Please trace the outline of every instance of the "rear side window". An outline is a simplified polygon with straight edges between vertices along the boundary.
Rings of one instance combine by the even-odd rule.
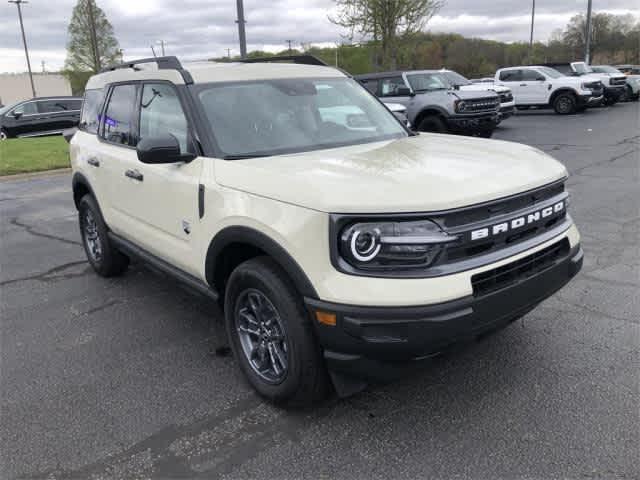
[[[505,71],[502,71],[499,78],[501,82],[502,81],[508,82],[511,81],[522,81],[522,71],[520,70],[509,70]]]
[[[40,113],[52,113],[63,112],[78,109],[73,103],[72,101],[63,99],[53,99],[51,100],[44,100],[38,102],[38,108]]]
[[[175,136],[178,140],[180,145],[181,153],[185,153],[189,151],[188,144],[188,123],[176,91],[170,84],[144,84],[143,89],[140,113],[140,130],[139,139],[156,136],[169,133]]]
[[[381,96],[396,96],[398,95],[397,91],[398,87],[407,87],[401,75],[396,77],[393,77],[382,79],[380,83],[381,92]]]
[[[105,113],[103,132],[103,138],[112,143],[124,145],[129,145],[132,137],[132,122],[136,101],[136,89],[135,85],[118,85],[113,88]]]
[[[103,89],[93,89],[85,91],[85,96],[82,105],[82,113],[79,128],[89,133],[96,134],[98,130],[99,122],[100,118],[99,117],[103,101]],[[80,106],[77,107],[79,110]]]

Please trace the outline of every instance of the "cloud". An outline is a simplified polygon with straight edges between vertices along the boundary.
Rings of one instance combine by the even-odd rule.
[[[235,0],[96,0],[111,22],[126,58],[151,56],[151,46],[161,39],[166,42],[166,53],[192,59],[226,55],[227,47],[235,54],[239,53]],[[328,21],[327,16],[332,10],[334,2],[330,0],[245,0],[245,11],[248,48],[275,51],[286,48],[286,41],[327,44],[344,40],[341,29]],[[489,2],[474,0],[448,0],[446,6],[429,23],[428,30],[440,32],[456,32],[465,35],[505,41],[527,41],[529,36],[530,2],[521,0],[493,0]],[[58,0],[46,2],[32,2],[23,6],[24,23],[33,67],[38,70],[43,59],[50,70],[59,69],[64,63],[68,23],[76,0]],[[25,71],[26,67],[15,6],[0,1],[0,71]],[[537,0],[535,39],[546,40],[554,29],[563,27],[573,15],[584,10],[586,2],[582,0]],[[630,12],[640,15],[640,9],[629,10],[629,0],[600,0],[597,8],[618,13]]]

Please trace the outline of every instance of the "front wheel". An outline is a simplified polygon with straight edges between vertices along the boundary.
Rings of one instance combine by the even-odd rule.
[[[0,129],[0,141],[3,141],[9,138],[8,134],[7,133],[4,129]]]
[[[109,239],[107,233],[108,230],[100,212],[96,201],[92,195],[86,194],[80,201],[78,209],[79,211],[79,223],[82,240],[86,255],[89,262],[94,269],[100,276],[107,277],[115,276],[122,273],[127,269],[129,262],[129,258],[116,249]]]
[[[301,297],[286,274],[274,261],[267,257],[256,257],[245,262],[236,268],[231,275],[225,293],[225,321],[231,347],[239,366],[254,389],[261,395],[274,403],[298,406],[311,405],[323,399],[327,394],[328,379],[320,347],[315,337],[310,317],[303,304]]]
[[[576,108],[576,101],[575,96],[569,93],[560,93],[555,99],[553,103],[553,108],[557,114],[565,115],[574,113]]]
[[[439,133],[447,133],[447,127],[444,121],[439,117],[435,115],[429,115],[420,120],[418,126],[418,130],[422,132]]]

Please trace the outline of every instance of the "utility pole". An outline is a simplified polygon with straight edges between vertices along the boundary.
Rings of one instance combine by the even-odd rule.
[[[529,56],[529,63],[533,63],[533,37],[534,33],[535,11],[535,4],[536,4],[535,0],[533,0],[532,6],[531,27],[530,35]]]
[[[231,59],[230,53],[231,49],[229,48],[225,49],[227,50],[227,55],[228,59]]]
[[[288,44],[288,51],[291,55],[292,52],[292,48],[291,47],[293,41],[291,40],[285,40]]]
[[[8,0],[8,3],[13,3],[17,5],[20,25],[25,53],[28,69],[30,81],[33,97],[36,97],[36,92],[34,84],[32,71],[31,68],[27,45],[26,38],[24,30],[23,21],[21,10],[21,4],[29,3],[25,0]]]
[[[591,47],[592,25],[592,0],[588,0],[588,6],[586,24],[586,37],[585,58],[585,62],[588,66],[591,62]]]
[[[46,72],[45,63],[47,63],[43,60],[41,61],[42,69],[42,73],[45,74]]]
[[[240,54],[241,58],[245,58],[247,54],[246,47],[245,22],[244,13],[243,0],[237,0],[237,13],[238,19],[235,21],[238,25],[239,38],[240,46]]]
[[[87,4],[88,10],[89,19],[90,37],[92,45],[92,49],[94,58],[94,67],[96,72],[99,72],[101,69],[101,63],[98,44],[97,39],[95,19],[93,8],[93,0],[88,0]]]
[[[165,55],[165,44],[164,40],[160,40],[156,43],[159,43],[161,46],[161,51],[163,58]]]

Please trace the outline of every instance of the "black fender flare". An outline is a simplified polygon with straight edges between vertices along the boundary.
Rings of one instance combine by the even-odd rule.
[[[552,93],[549,99],[549,104],[552,105],[557,97],[559,95],[568,93],[573,95],[576,99],[580,96],[578,92],[574,89],[570,87],[562,87],[552,92]]]
[[[411,121],[413,128],[417,129],[418,125],[418,119],[420,119],[424,116],[434,114],[439,116],[443,118],[445,122],[450,115],[447,111],[438,106],[434,105],[430,105],[426,106],[423,106],[417,113]]]
[[[268,235],[249,227],[243,226],[230,226],[219,231],[211,241],[208,248],[205,261],[205,274],[207,282],[211,287],[218,288],[213,281],[219,256],[225,247],[234,243],[246,244],[261,250],[274,259],[284,270],[289,276],[301,294],[305,297],[317,299],[318,295],[310,280],[299,265],[287,251]]]

